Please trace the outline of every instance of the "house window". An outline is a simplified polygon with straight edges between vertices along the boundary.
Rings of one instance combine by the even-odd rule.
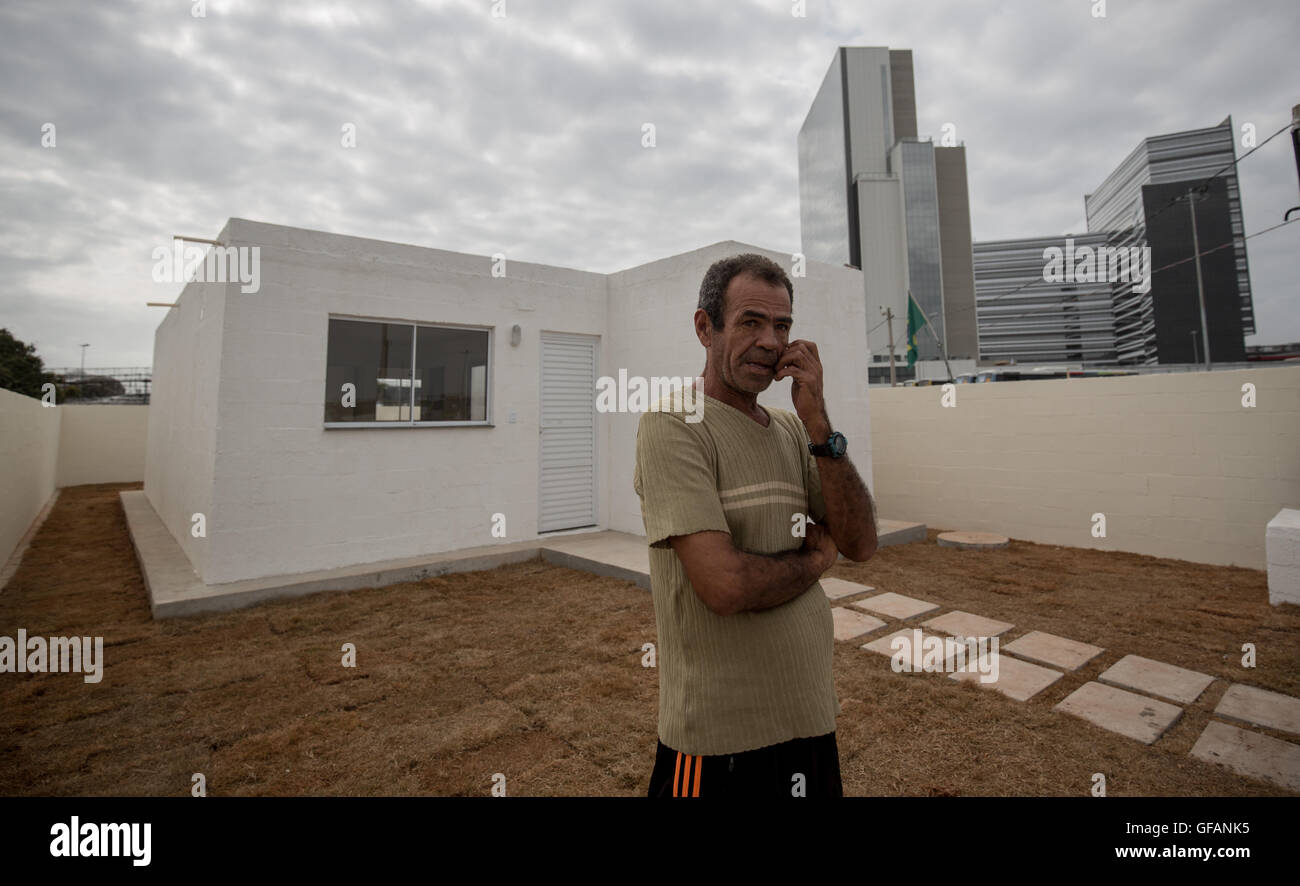
[[[361,424],[384,426],[483,425],[488,424],[488,357],[490,350],[490,329],[329,318],[324,419],[326,427],[346,427]]]

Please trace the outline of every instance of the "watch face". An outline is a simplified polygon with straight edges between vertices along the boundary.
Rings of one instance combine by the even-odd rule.
[[[837,458],[843,456],[846,450],[847,442],[845,437],[840,432],[834,432],[827,441],[833,456]]]

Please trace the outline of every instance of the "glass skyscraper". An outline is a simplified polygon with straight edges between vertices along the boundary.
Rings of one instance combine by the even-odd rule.
[[[931,141],[918,138],[911,51],[876,47],[839,47],[800,130],[798,141],[802,251],[810,259],[862,268],[873,379],[887,371],[889,331],[883,324],[882,308],[892,308],[895,355],[900,360],[906,355],[907,296],[909,289],[934,329],[920,331],[917,341],[920,358],[977,358],[973,271],[964,147],[936,147]]]

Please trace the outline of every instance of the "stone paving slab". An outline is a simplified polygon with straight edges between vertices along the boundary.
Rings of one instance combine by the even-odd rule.
[[[942,643],[945,638],[942,634],[922,632],[919,628],[904,628],[892,632],[878,639],[862,645],[862,648],[892,659],[899,651],[903,651],[909,664],[918,658],[923,658],[924,646],[932,638]],[[956,651],[955,647],[951,649],[945,644],[942,671],[950,671]],[[909,645],[896,649],[892,646],[897,637],[905,637]],[[919,644],[922,650],[920,655],[916,654],[915,649]]]
[[[872,587],[832,577],[824,577],[820,579],[820,584],[827,597],[832,600],[837,600],[854,595],[874,591]]]
[[[1182,712],[1181,708],[1141,695],[1095,682],[1088,682],[1055,706],[1052,710],[1074,715],[1103,728],[1151,745],[1176,722]]]
[[[1065,676],[1062,672],[998,654],[989,655],[990,661],[969,661],[965,667],[949,675],[950,679],[974,683],[982,688],[994,689],[1017,701],[1026,701]],[[986,681],[993,673],[998,677],[995,681]]]
[[[1300,746],[1265,735],[1211,720],[1190,752],[1197,759],[1222,765],[1241,775],[1269,782],[1291,791],[1300,792]]]
[[[921,623],[925,626],[937,631],[959,637],[992,637],[997,636],[1013,628],[1014,624],[987,618],[962,611],[953,611]]]
[[[848,641],[885,626],[886,622],[869,615],[842,607],[833,607],[832,612],[834,623],[834,636],[837,641]]]
[[[928,537],[926,524],[907,521],[889,520],[881,518],[877,520],[878,528],[878,547],[915,542],[926,542]]]
[[[1130,654],[1126,656],[1098,676],[1099,681],[1124,688],[1137,690],[1181,704],[1193,703],[1215,679],[1208,675]]]
[[[899,620],[905,620],[940,608],[936,604],[891,592],[886,592],[849,605]]]
[[[1001,646],[1002,651],[1012,653],[1021,659],[1070,671],[1075,671],[1104,651],[1103,648],[1038,631],[1033,631],[1009,643]]]
[[[1215,710],[1215,714],[1224,718],[1300,735],[1300,699],[1242,684],[1233,684],[1224,695]]]

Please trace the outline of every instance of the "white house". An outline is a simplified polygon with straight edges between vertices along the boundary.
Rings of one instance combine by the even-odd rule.
[[[644,534],[639,505],[632,483],[637,415],[597,412],[595,394],[601,376],[697,376],[705,357],[691,325],[701,277],[713,260],[740,252],[762,252],[791,270],[793,257],[729,241],[608,275],[232,219],[217,238],[224,247],[258,247],[258,287],[231,282],[189,282],[156,331],[144,496],[207,585],[294,574],[538,538],[543,533],[598,529]],[[861,271],[808,262],[805,277],[794,277],[794,337],[816,341],[825,366],[828,408],[864,478],[871,485],[865,329]],[[759,402],[792,410],[789,380],[774,384]]]

